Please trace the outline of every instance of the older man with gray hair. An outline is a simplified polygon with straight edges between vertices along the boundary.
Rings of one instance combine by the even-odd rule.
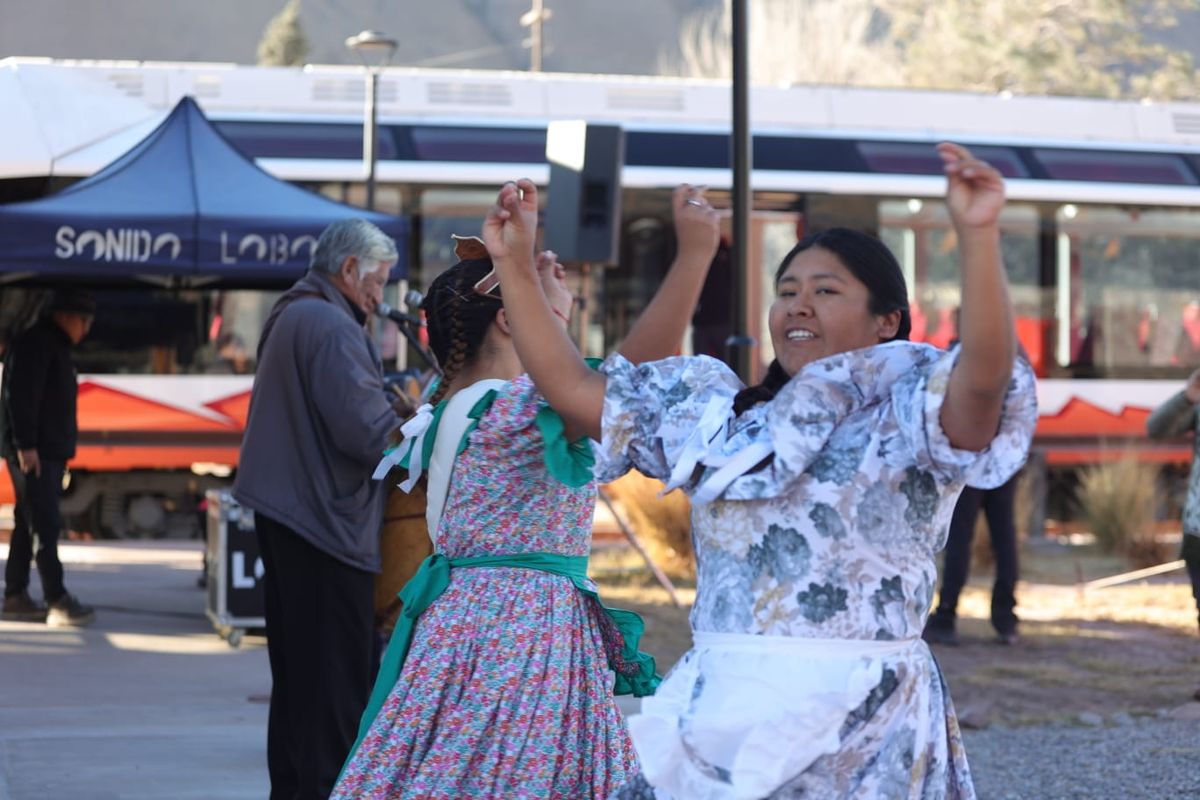
[[[273,798],[326,798],[356,737],[358,722],[369,695],[373,673],[373,581],[380,564],[379,537],[383,507],[381,484],[370,479],[391,431],[401,423],[385,395],[379,353],[363,326],[376,305],[397,254],[395,242],[368,221],[351,219],[332,223],[320,236],[307,274],[279,299],[266,321],[259,346],[259,359],[234,492],[235,500],[253,510],[264,565],[265,614],[273,684],[268,721],[268,762]]]

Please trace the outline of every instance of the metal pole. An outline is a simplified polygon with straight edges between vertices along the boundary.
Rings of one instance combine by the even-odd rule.
[[[530,71],[539,73],[542,69],[542,29],[544,17],[543,0],[533,0],[530,14],[534,18],[530,27],[530,40],[531,60]]]
[[[585,357],[592,355],[589,351],[591,320],[591,302],[593,292],[591,266],[590,262],[583,262],[580,268],[580,295],[578,319],[578,346],[581,354]]]
[[[639,554],[661,586],[666,590],[673,605],[677,608],[682,607],[674,586],[670,579],[654,561],[623,516],[614,505],[606,490],[603,486],[597,486],[598,499],[603,502],[617,523],[622,533]]]
[[[1166,573],[1184,568],[1187,563],[1181,559],[1151,567],[1091,581],[1083,584],[1082,589],[1098,589],[1130,582],[1143,578]]]
[[[732,195],[732,259],[736,285],[733,294],[733,331],[726,343],[728,361],[747,385],[754,380],[754,358],[756,340],[751,334],[752,322],[749,318],[750,294],[754,284],[749,269],[751,195],[750,176],[752,157],[749,123],[748,0],[731,0],[732,28],[732,111],[731,161],[733,170]]]
[[[365,113],[363,147],[363,154],[366,170],[366,209],[375,210],[376,134],[376,109],[378,86],[378,73],[368,66],[367,71],[367,87],[365,103]]]

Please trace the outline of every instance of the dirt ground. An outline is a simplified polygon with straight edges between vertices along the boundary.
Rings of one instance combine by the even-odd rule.
[[[1183,570],[1157,578],[1101,589],[1082,589],[1084,582],[1129,570],[1119,559],[1098,555],[1091,547],[1044,544],[1022,548],[1023,580],[1018,589],[1021,641],[1013,647],[996,644],[987,619],[992,575],[986,565],[977,565],[960,604],[960,645],[935,647],[964,726],[1023,725],[1075,720],[1088,711],[1106,718],[1123,711],[1131,716],[1150,715],[1187,701],[1200,684],[1200,636],[1197,631],[1196,608]],[[594,555],[592,564],[604,598],[612,604],[639,611],[647,623],[643,649],[656,655],[663,673],[691,646],[686,613],[694,596],[693,584],[681,578],[676,588],[683,607],[678,608],[633,555]]]

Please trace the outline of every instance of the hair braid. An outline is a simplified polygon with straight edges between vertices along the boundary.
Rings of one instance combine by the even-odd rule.
[[[771,400],[788,381],[789,377],[777,359],[772,361],[762,382],[757,385],[745,388],[735,396],[733,409],[735,414],[739,414],[759,403]]]
[[[430,399],[431,404],[436,405],[446,394],[450,385],[466,364],[468,347],[464,335],[461,318],[457,311],[457,307],[461,305],[460,296],[455,292],[449,300],[446,310],[449,327],[449,345],[447,357],[442,369],[443,373],[439,385],[434,394]]]
[[[426,313],[431,348],[443,370],[439,387],[429,399],[431,405],[440,402],[449,390],[450,384],[477,355],[502,302],[499,297],[481,295],[474,291],[475,284],[491,270],[491,261],[486,259],[473,259],[460,262],[435,279],[422,306]]]

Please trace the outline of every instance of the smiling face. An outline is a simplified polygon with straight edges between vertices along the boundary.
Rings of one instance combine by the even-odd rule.
[[[350,255],[342,263],[337,273],[331,277],[331,281],[348,300],[368,315],[372,314],[382,300],[383,290],[394,262],[390,261],[376,262],[367,273],[361,273],[359,258]]]
[[[383,300],[383,293],[392,264],[388,262],[383,262],[373,271],[361,277],[360,302],[360,307],[369,315],[374,313]]]
[[[807,364],[825,357],[878,344],[895,336],[900,322],[900,311],[874,315],[870,310],[871,298],[869,288],[853,274],[834,253],[819,246],[813,246],[794,255],[776,283],[776,298],[769,311],[769,328],[778,361],[789,376],[796,374]]]

